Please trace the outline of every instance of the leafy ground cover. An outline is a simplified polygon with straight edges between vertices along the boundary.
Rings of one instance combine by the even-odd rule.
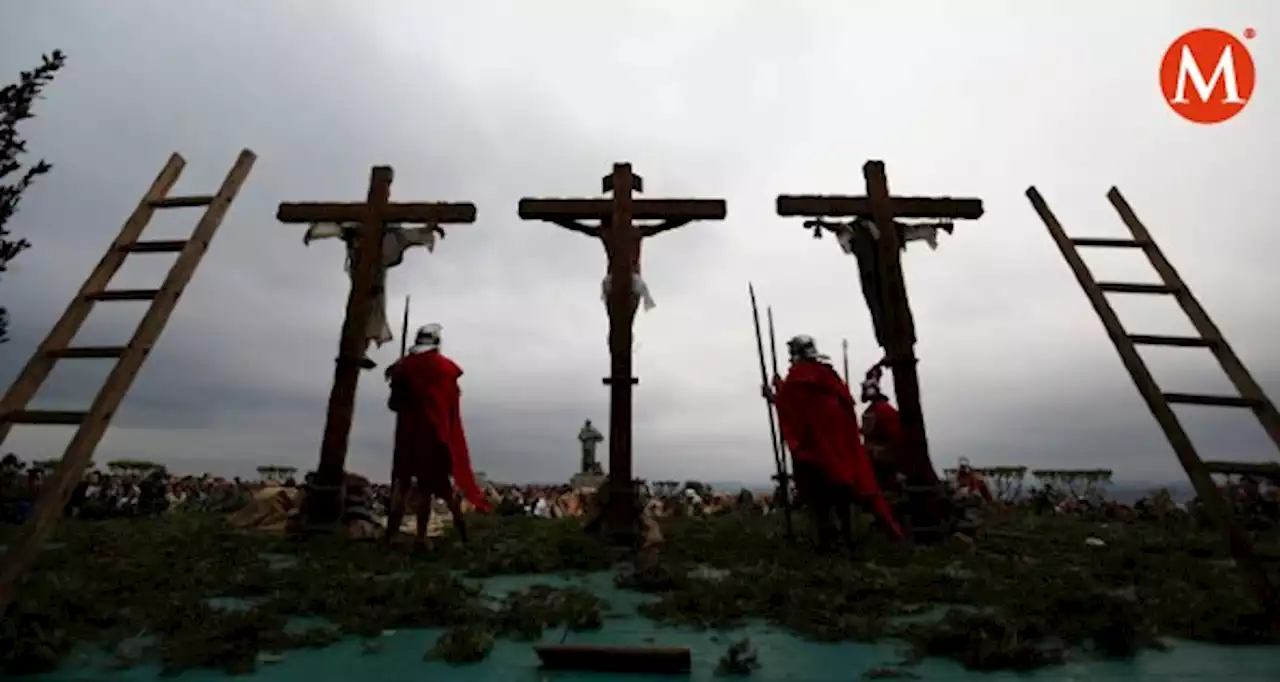
[[[462,663],[483,659],[497,638],[531,640],[552,628],[599,629],[611,605],[581,589],[539,585],[499,598],[484,595],[468,577],[615,571],[617,586],[649,594],[640,613],[661,623],[723,629],[758,620],[822,641],[900,639],[911,658],[942,655],[976,669],[1029,669],[1056,664],[1073,655],[1124,657],[1173,637],[1224,643],[1277,643],[1217,540],[1182,522],[1097,523],[1074,518],[1016,514],[988,519],[975,541],[916,548],[870,537],[853,553],[821,554],[802,540],[789,545],[772,517],[732,515],[665,520],[662,551],[639,560],[598,544],[582,531],[581,522],[485,517],[474,520],[471,543],[422,554],[323,537],[304,540],[231,530],[217,516],[177,515],[159,520],[66,522],[0,625],[0,670],[10,676],[52,669],[87,641],[99,644],[124,667],[154,658],[170,673],[205,666],[247,672],[268,656],[291,648],[327,645],[345,636],[366,637],[366,652],[377,654],[377,635],[388,629],[445,628],[446,634],[424,648],[424,656]]]

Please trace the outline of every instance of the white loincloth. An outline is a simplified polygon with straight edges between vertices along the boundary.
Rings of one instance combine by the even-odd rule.
[[[845,254],[854,254],[853,245],[857,230],[867,230],[871,235],[873,239],[878,240],[880,235],[878,228],[873,221],[866,220],[858,220],[850,224],[841,225],[836,235],[840,247]]]
[[[937,224],[908,224],[904,229],[902,235],[902,240],[904,244],[914,241],[925,241],[932,251],[938,249],[938,234],[941,226]]]
[[[632,294],[633,298],[638,297],[641,301],[645,311],[649,311],[656,307],[656,304],[651,296],[647,285],[639,275],[632,273]],[[602,299],[607,305],[611,286],[611,275],[607,274],[602,281]]]
[[[924,241],[933,250],[938,249],[938,233],[946,223],[941,224],[905,224],[900,235],[903,245],[913,241]],[[844,225],[837,233],[837,240],[843,252],[847,254],[852,254],[856,230],[865,229],[871,234],[872,238],[878,240],[880,235],[878,228],[871,220],[857,220],[851,225]]]
[[[400,224],[388,224],[384,229],[381,258],[375,277],[375,289],[377,293],[366,327],[366,340],[380,346],[393,339],[386,308],[386,270],[400,264],[407,249],[414,246],[424,246],[433,253],[437,235],[433,226],[405,227]],[[316,239],[342,238],[347,230],[360,228],[362,223],[312,223],[303,238],[305,245]],[[348,241],[345,269],[349,276],[353,276],[356,244]]]

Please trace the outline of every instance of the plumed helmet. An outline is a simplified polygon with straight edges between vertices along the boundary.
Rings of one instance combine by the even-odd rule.
[[[882,376],[883,368],[881,364],[877,363],[870,368],[867,372],[864,380],[861,385],[861,396],[863,401],[872,401],[885,399],[880,387]]]
[[[791,338],[787,343],[789,354],[792,359],[806,359],[818,357],[818,353],[815,340],[811,336],[802,334]]]
[[[415,341],[415,346],[430,348],[437,348],[441,345],[442,335],[442,326],[437,323],[430,323],[419,328],[416,334]]]

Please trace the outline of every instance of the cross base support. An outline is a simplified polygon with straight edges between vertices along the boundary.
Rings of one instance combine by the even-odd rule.
[[[626,486],[619,489],[612,481],[606,481],[597,493],[599,503],[595,515],[588,523],[586,527],[587,532],[595,535],[608,544],[621,547],[635,547],[643,535],[642,529],[641,512],[637,487],[638,483],[634,480],[629,490]]]
[[[586,530],[608,545],[619,547],[635,547],[641,537],[639,516],[628,513],[619,513],[618,509],[605,506],[598,511],[597,515],[588,522]],[[627,517],[634,516],[633,520]]]
[[[332,529],[339,524],[342,514],[342,490],[340,486],[312,486],[305,487],[302,508],[299,513],[308,531],[320,528]]]
[[[604,377],[601,382],[605,385],[612,385],[613,382],[611,377]],[[630,385],[638,385],[640,381],[638,377],[630,377]]]

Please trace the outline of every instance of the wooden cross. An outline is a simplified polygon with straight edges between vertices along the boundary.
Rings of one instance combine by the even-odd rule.
[[[632,467],[632,390],[638,379],[632,375],[633,322],[640,299],[634,292],[633,278],[641,275],[641,244],[644,239],[698,220],[723,220],[726,215],[726,202],[718,199],[633,199],[633,193],[643,192],[643,182],[628,163],[615,163],[611,174],[603,178],[603,193],[613,193],[609,199],[520,199],[518,212],[520,219],[546,221],[578,233],[601,239],[607,260],[609,339],[611,370],[604,383],[610,387],[609,465],[605,504],[601,511],[601,525],[606,534],[621,540],[628,540],[636,534],[639,510],[636,504]],[[637,225],[638,221],[661,221]]]
[[[901,242],[895,218],[978,219],[984,214],[982,200],[968,198],[894,197],[889,194],[884,162],[872,160],[863,166],[868,196],[780,195],[777,199],[777,213],[781,216],[872,218],[878,231],[879,278],[886,324],[884,343],[885,360],[893,375],[907,452],[906,470],[909,485],[921,492],[920,518],[913,519],[913,524],[937,527],[942,518],[937,495],[920,489],[936,491],[939,481],[930,457],[921,405],[914,347],[915,332],[900,259]]]
[[[377,166],[372,169],[367,199],[364,203],[280,203],[276,217],[282,223],[361,222],[353,258],[350,288],[318,465],[315,477],[312,501],[308,503],[309,522],[321,526],[336,522],[341,509],[339,494],[344,474],[361,362],[367,347],[367,324],[376,295],[373,290],[382,256],[386,223],[424,223],[430,225],[474,223],[477,208],[471,203],[390,203],[390,190],[394,174],[390,166]]]

